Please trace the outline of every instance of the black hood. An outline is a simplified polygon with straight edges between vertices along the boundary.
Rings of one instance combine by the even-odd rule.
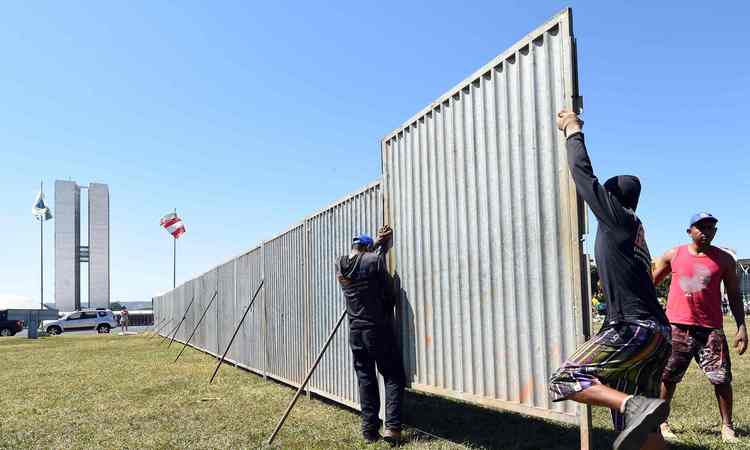
[[[638,177],[630,175],[619,175],[611,178],[605,182],[604,186],[607,191],[617,198],[623,207],[629,208],[635,211],[637,207],[641,190],[641,184]]]

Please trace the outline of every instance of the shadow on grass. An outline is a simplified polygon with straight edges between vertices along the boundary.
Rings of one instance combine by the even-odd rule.
[[[407,427],[411,426],[453,442],[479,448],[504,450],[519,449],[576,449],[580,447],[579,432],[578,427],[553,422],[509,412],[498,411],[439,397],[407,391],[404,406],[404,421]],[[593,449],[610,449],[617,434],[611,430],[596,428],[593,434]],[[684,450],[700,449],[705,447],[681,444],[671,444],[669,449]]]

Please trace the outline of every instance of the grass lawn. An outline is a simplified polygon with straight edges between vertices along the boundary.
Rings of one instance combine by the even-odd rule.
[[[213,385],[206,383],[215,365],[215,358],[189,348],[177,363],[171,363],[181,346],[176,343],[169,349],[157,337],[68,334],[34,340],[15,338],[0,338],[0,385],[4,388],[0,400],[0,449],[50,448],[261,448],[294,393],[292,389],[231,366],[224,366]],[[490,448],[495,449],[569,449],[578,447],[578,432],[576,428],[509,413],[498,412],[434,397],[410,393],[405,401],[406,449]],[[322,400],[302,397],[275,442],[273,448],[294,449],[387,449],[387,444],[365,445],[359,438],[359,417],[355,412]],[[718,437],[719,416],[712,390],[694,366],[678,389],[673,407],[672,428],[682,437],[683,443],[672,447],[678,449],[723,448]],[[735,420],[741,439],[750,441],[748,408],[750,385],[746,379],[750,357],[733,357],[735,377]],[[612,434],[607,410],[595,409],[595,449],[611,448]],[[448,439],[440,439],[415,431],[415,427]],[[729,336],[734,337],[734,326],[728,324]],[[744,443],[732,448],[750,448],[750,443]]]

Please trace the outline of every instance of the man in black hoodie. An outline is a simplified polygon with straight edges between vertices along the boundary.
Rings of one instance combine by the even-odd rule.
[[[405,383],[405,375],[391,323],[396,299],[392,278],[387,270],[386,255],[391,243],[392,229],[387,225],[378,230],[378,239],[374,242],[368,235],[359,235],[353,239],[350,255],[341,256],[337,261],[336,268],[337,277],[346,300],[350,331],[349,340],[358,381],[362,418],[362,431],[364,439],[370,443],[380,439],[379,430],[381,423],[379,417],[380,401],[375,367],[384,378],[386,407],[385,440],[395,445],[401,441],[401,407]]]
[[[607,303],[607,313],[603,327],[594,337],[579,348],[549,380],[553,401],[571,400],[586,404],[611,408],[615,427],[620,433],[614,443],[614,449],[666,448],[658,430],[659,424],[665,420],[669,412],[668,404],[658,398],[660,376],[671,352],[671,340],[669,323],[663,310],[658,302],[651,274],[651,257],[646,243],[643,225],[635,212],[641,191],[640,181],[637,177],[628,175],[613,177],[601,185],[594,174],[586,149],[582,129],[583,123],[574,112],[562,111],[558,114],[558,128],[565,133],[569,168],[578,192],[599,221],[595,245],[595,257]]]

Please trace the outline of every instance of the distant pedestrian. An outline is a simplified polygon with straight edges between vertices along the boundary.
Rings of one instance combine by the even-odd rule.
[[[379,418],[380,400],[375,368],[383,375],[385,387],[385,440],[394,446],[401,442],[401,409],[405,384],[405,374],[391,322],[396,302],[396,295],[391,277],[387,270],[386,255],[392,241],[392,230],[386,225],[378,231],[376,242],[366,235],[359,235],[353,239],[350,253],[339,258],[336,264],[336,274],[345,298],[350,329],[349,340],[358,381],[362,418],[362,431],[364,439],[370,443],[380,439],[379,429],[382,424]]]
[[[687,231],[691,243],[673,248],[657,259],[653,275],[657,286],[667,275],[672,274],[667,304],[667,315],[671,323],[673,344],[671,356],[662,376],[661,398],[671,402],[677,385],[682,379],[692,359],[696,361],[714,388],[722,420],[721,436],[723,441],[729,443],[737,443],[732,418],[733,394],[731,382],[732,376],[728,342],[723,330],[722,295],[720,286],[723,281],[728,297],[728,302],[738,329],[733,345],[741,356],[746,351],[748,343],[743,304],[738,290],[737,264],[733,256],[721,249],[710,244],[717,233],[716,224],[718,220],[710,214],[702,212],[692,216]],[[662,426],[662,433],[669,438],[676,438],[666,422]]]
[[[122,330],[123,333],[126,333],[128,331],[129,317],[129,312],[126,306],[122,306],[122,308],[120,312],[120,323]]]

